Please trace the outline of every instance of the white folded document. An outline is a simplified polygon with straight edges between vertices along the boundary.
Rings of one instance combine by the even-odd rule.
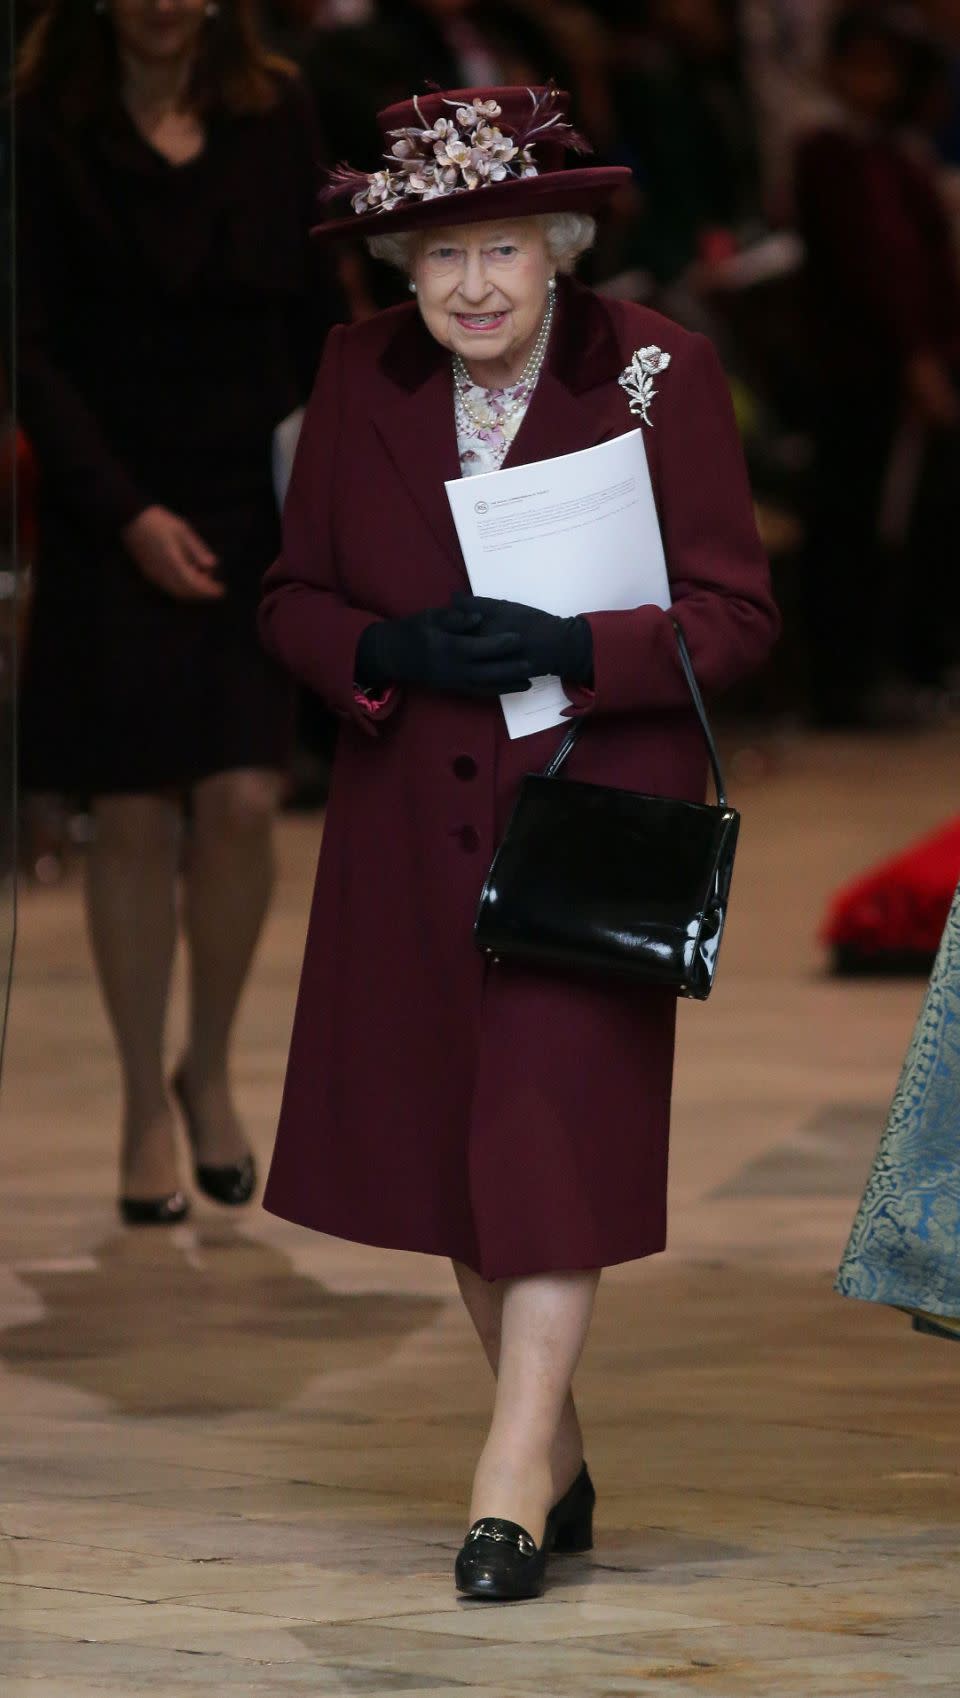
[[[662,542],[641,429],[637,429],[594,447],[550,459],[445,483],[473,593],[526,604],[562,616],[654,604],[666,609],[672,603]],[[569,703],[558,677],[536,679],[529,691],[501,696],[508,733],[513,740],[561,724]]]

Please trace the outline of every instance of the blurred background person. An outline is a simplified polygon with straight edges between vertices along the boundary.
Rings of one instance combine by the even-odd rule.
[[[658,301],[671,313],[670,291],[684,282],[694,262],[717,252],[731,252],[761,214],[761,181],[755,112],[745,75],[738,9],[732,0],[650,0],[647,30],[634,40],[633,51],[616,68],[614,81],[619,141],[617,160],[632,166],[642,194],[642,215],[634,224],[631,243],[633,262],[649,272],[658,289]]]
[[[740,0],[739,14],[747,74],[758,126],[764,192],[770,209],[781,218],[787,217],[793,156],[798,133],[829,111],[831,103],[823,88],[820,74],[826,31],[836,9],[833,0]]]
[[[915,1330],[960,1342],[960,1143],[957,1132],[960,1097],[955,1032],[960,993],[960,890],[953,898],[929,983],[881,1139],[839,1271],[836,1288],[842,1295],[888,1305],[911,1316]]]
[[[944,71],[942,76],[939,109],[934,126],[934,138],[939,156],[954,178],[960,170],[960,0],[918,0],[919,10],[937,40],[941,43],[944,57]],[[960,200],[960,190],[954,187],[954,201]]]
[[[313,214],[316,146],[307,100],[291,67],[266,53],[255,31],[250,0],[54,0],[25,34],[18,67],[20,415],[40,466],[36,590],[21,704],[24,787],[91,797],[96,829],[88,866],[87,905],[94,957],[121,1058],[124,1094],[120,1208],[129,1223],[173,1222],[186,1214],[163,1051],[181,875],[191,994],[190,1029],[174,1082],[201,1188],[224,1204],[247,1202],[256,1184],[253,1161],[232,1101],[227,1069],[228,1038],[271,891],[271,827],[292,727],[288,686],[257,644],[254,615],[262,573],[278,549],[278,513],[271,473],[275,430],[304,401],[317,360],[327,306],[310,267],[307,233]]]
[[[860,4],[839,11],[829,32],[824,69],[834,110],[801,141],[795,164],[796,217],[806,248],[807,307],[814,380],[815,473],[805,576],[806,621],[813,716],[827,727],[870,723],[884,712],[883,684],[892,673],[917,685],[936,685],[946,678],[956,636],[952,525],[943,525],[956,474],[960,397],[956,379],[960,352],[960,284],[951,225],[930,151],[917,143],[932,93],[929,62],[920,80],[915,14]]]

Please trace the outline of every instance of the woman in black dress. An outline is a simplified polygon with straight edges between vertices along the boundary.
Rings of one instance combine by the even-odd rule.
[[[20,417],[38,457],[41,481],[35,605],[20,708],[24,787],[92,797],[97,836],[89,859],[88,908],[94,956],[122,1062],[125,1104],[120,1210],[130,1223],[181,1220],[188,1206],[178,1184],[173,1105],[162,1063],[181,876],[191,995],[189,1040],[172,1081],[201,1187],[223,1203],[247,1202],[255,1185],[254,1165],[231,1099],[226,1066],[229,1033],[266,909],[271,883],[271,828],[291,725],[288,686],[257,646],[254,617],[261,575],[278,548],[278,514],[271,469],[274,429],[295,412],[309,389],[325,313],[309,274],[308,247],[316,157],[307,101],[293,73],[259,46],[248,0],[55,0],[25,40],[18,77]]]

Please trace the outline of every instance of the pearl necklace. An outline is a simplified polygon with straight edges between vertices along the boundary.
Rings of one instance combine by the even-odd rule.
[[[507,419],[512,419],[527,403],[529,390],[535,385],[543,365],[551,331],[554,313],[554,295],[550,292],[547,308],[537,339],[529,359],[518,381],[503,391],[499,404]],[[470,402],[469,390],[483,386],[473,384],[462,357],[455,351],[452,362],[456,397],[460,408],[476,427],[483,429],[489,426],[489,416],[477,412]]]

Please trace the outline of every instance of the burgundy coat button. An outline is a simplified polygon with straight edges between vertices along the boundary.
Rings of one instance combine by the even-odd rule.
[[[480,845],[480,838],[478,832],[471,826],[464,826],[459,833],[460,842],[464,850],[468,852],[476,852]]]
[[[477,776],[478,768],[477,763],[470,755],[460,755],[453,760],[453,772],[458,779],[465,781],[473,780]]]

